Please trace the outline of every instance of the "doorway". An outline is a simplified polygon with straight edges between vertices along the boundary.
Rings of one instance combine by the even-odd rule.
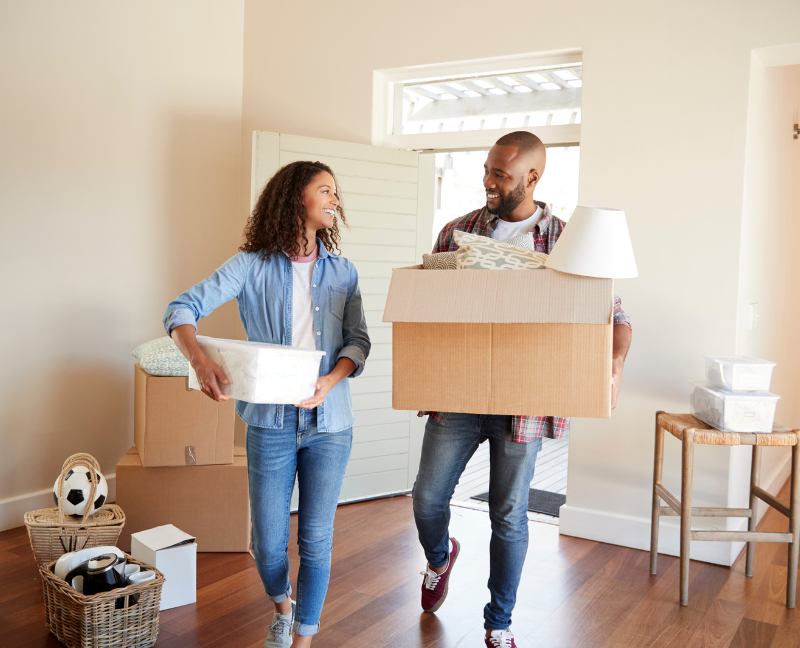
[[[485,191],[483,185],[483,166],[489,150],[439,151],[435,154],[436,179],[435,184],[435,208],[431,244],[432,248],[442,227],[453,220],[485,205]],[[577,204],[580,146],[548,146],[546,170],[534,194],[535,199],[547,203],[553,214],[567,222]],[[561,439],[545,439],[536,461],[535,474],[530,488],[566,496],[568,457],[568,435]],[[451,504],[488,511],[488,504],[473,497],[489,491],[489,443],[483,443],[478,448],[463,473],[457,486]],[[529,519],[558,525],[558,517],[529,511]]]

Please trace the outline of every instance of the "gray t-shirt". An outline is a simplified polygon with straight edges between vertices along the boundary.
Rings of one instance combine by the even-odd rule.
[[[537,206],[537,209],[532,216],[522,221],[512,222],[506,221],[501,218],[499,218],[495,229],[492,234],[492,238],[496,240],[505,240],[531,231],[539,221],[543,214],[542,208]]]

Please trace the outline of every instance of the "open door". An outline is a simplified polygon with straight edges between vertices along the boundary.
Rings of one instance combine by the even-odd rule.
[[[418,467],[424,422],[413,412],[392,410],[392,325],[381,321],[393,268],[421,263],[422,254],[430,252],[434,207],[434,155],[367,145],[256,131],[253,135],[251,183],[251,208],[269,178],[283,165],[298,160],[315,160],[328,164],[337,176],[350,229],[342,228],[342,252],[357,268],[372,348],[362,376],[350,380],[355,413],[354,444],[339,502],[349,502],[407,492],[412,487]],[[295,490],[291,509],[296,511],[297,495]]]

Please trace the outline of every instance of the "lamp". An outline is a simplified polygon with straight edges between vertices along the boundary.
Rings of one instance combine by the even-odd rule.
[[[594,277],[611,278],[632,278],[638,275],[624,211],[620,210],[577,205],[572,215],[547,260],[545,267],[567,273]]]

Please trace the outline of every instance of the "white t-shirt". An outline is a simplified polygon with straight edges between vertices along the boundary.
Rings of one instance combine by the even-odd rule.
[[[293,277],[292,339],[292,346],[301,348],[316,349],[316,345],[314,332],[313,309],[311,291],[312,276],[315,263],[318,257],[318,251],[316,247],[314,252],[306,257],[291,257]]]
[[[501,218],[499,218],[495,229],[492,234],[492,238],[496,240],[505,240],[532,231],[544,213],[541,208],[537,206],[537,208],[533,215],[526,219],[521,221],[513,222],[506,221]]]

